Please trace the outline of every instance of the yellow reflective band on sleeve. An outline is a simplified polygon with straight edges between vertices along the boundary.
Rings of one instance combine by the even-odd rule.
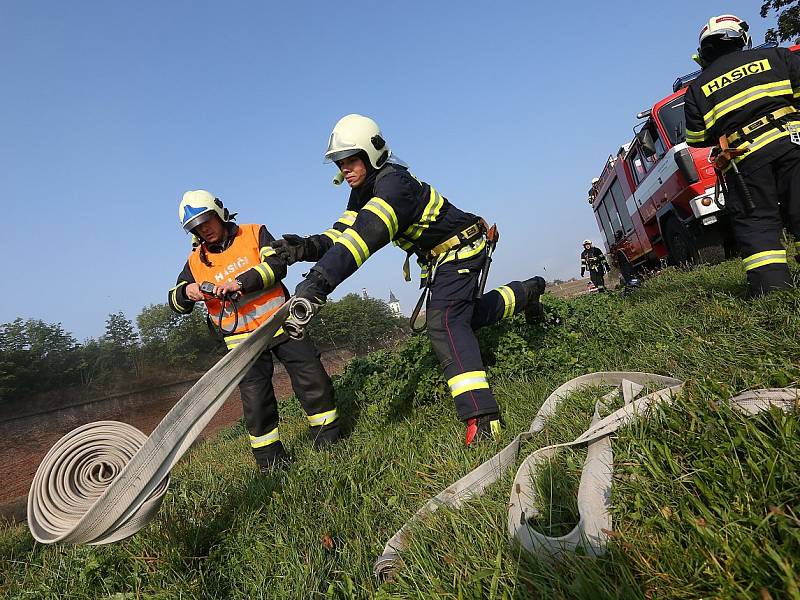
[[[514,315],[515,305],[515,295],[513,290],[507,286],[503,286],[497,289],[501,296],[504,302],[504,309],[503,318],[508,318]]]
[[[355,221],[357,216],[357,212],[348,210],[343,213],[341,217],[336,221],[348,227],[353,225]]]
[[[793,98],[798,99],[796,98],[800,98],[800,91],[795,91],[793,94]]]
[[[789,80],[782,80],[752,87],[716,105],[703,117],[707,129],[710,129],[719,118],[752,102],[768,97],[776,97],[784,95],[793,95],[793,89]]]
[[[386,202],[382,199],[374,196],[363,208],[379,217],[385,224],[389,232],[390,239],[394,239],[399,229],[398,220],[394,209]]]
[[[429,228],[431,223],[435,222],[444,204],[444,199],[431,185],[430,190],[430,198],[423,212],[421,217],[417,223],[413,224],[402,233],[406,237],[415,240],[421,236],[425,229]]]
[[[452,395],[454,397],[466,392],[481,389],[489,389],[485,371],[471,371],[456,376],[448,380],[448,384]]]
[[[769,250],[750,255],[742,259],[746,270],[747,271],[772,264],[787,264],[786,250]]]
[[[276,253],[275,249],[270,246],[267,246],[260,249],[260,257],[262,261],[263,261],[270,256],[276,255]]]
[[[276,280],[273,269],[269,265],[265,263],[260,264],[255,266],[255,270],[260,274],[264,285],[264,290],[273,286]]]
[[[392,241],[397,246],[406,251],[410,250],[413,246],[413,243],[403,238],[398,238]]]
[[[332,423],[337,420],[338,416],[337,409],[332,410],[307,416],[309,424],[312,427],[323,426]]]
[[[337,230],[332,228],[330,228],[321,234],[335,242],[341,234],[342,233]]]
[[[687,129],[685,132],[685,138],[687,143],[696,142],[700,142],[705,140],[706,130],[698,132],[692,131]]]
[[[278,429],[277,427],[263,436],[257,436],[249,435],[251,448],[259,448],[267,446],[280,441],[280,438]]]
[[[346,230],[342,234],[335,242],[335,244],[340,244],[345,246],[351,253],[356,263],[357,268],[361,266],[370,256],[370,252],[366,244],[359,234],[351,228]]]
[[[172,306],[177,312],[185,314],[191,311],[183,307],[177,302],[177,290],[183,286],[187,285],[188,282],[180,281],[175,287],[171,288],[169,295],[170,302]]]

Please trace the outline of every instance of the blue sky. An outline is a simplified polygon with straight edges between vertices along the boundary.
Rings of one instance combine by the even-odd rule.
[[[177,221],[177,205],[184,190],[204,188],[219,196],[241,221],[264,223],[274,233],[319,233],[343,211],[348,191],[330,185],[335,168],[321,162],[331,126],[345,113],[359,112],[376,118],[394,152],[460,207],[498,223],[501,234],[489,285],[535,276],[569,278],[579,273],[578,255],[582,238],[600,239],[585,193],[608,155],[631,137],[635,114],[669,93],[675,77],[695,69],[690,59],[703,21],[712,15],[731,11],[750,21],[756,43],[773,20],[758,17],[759,1],[564,3],[521,2],[287,3],[249,2],[6,2],[0,3],[0,160],[6,217],[0,323],[20,317],[59,322],[80,339],[102,335],[107,314],[121,310],[133,319],[146,304],[163,302],[191,248]],[[388,247],[368,261],[333,297],[366,287],[370,295],[386,298],[391,287],[407,314],[417,298],[416,286],[401,281],[402,252]],[[291,291],[306,269],[297,264],[286,279]]]

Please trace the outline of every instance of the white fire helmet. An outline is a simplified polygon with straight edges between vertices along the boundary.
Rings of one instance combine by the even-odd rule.
[[[584,246],[588,244],[588,245],[592,245],[592,241],[588,239],[585,239],[583,242],[583,244]]]
[[[370,118],[356,114],[350,114],[341,118],[336,124],[330,136],[328,147],[325,153],[325,162],[335,162],[354,155],[361,151],[365,152],[373,168],[378,169],[387,162],[391,152],[382,136],[378,124]]]
[[[742,48],[752,48],[752,40],[749,31],[749,24],[734,15],[726,14],[710,18],[700,32],[698,53],[703,58],[703,46],[709,44],[716,40],[740,40]]]
[[[189,233],[200,224],[211,218],[216,213],[223,222],[227,222],[230,216],[228,209],[224,208],[222,202],[208,191],[204,190],[188,191],[184,194],[178,210],[179,219],[185,231]]]

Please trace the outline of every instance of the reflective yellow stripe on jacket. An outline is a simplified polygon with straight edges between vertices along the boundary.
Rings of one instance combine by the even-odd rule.
[[[227,349],[230,350],[237,346],[253,333],[252,331],[239,334],[230,335],[228,336],[224,337]],[[274,338],[281,337],[286,332],[282,327],[275,333]]]
[[[751,87],[737,94],[718,103],[707,113],[703,117],[706,129],[710,129],[716,122],[720,118],[752,102],[769,97],[776,97],[786,95],[793,96],[793,89],[790,80],[781,80],[781,81],[764,84]]]
[[[178,290],[189,282],[184,281],[180,281],[177,285],[170,290],[169,297],[170,303],[176,312],[185,314],[191,311],[182,307],[177,301],[177,296]]]
[[[386,226],[389,233],[389,239],[394,240],[399,228],[398,219],[394,210],[387,202],[382,199],[374,196],[364,207],[363,209],[377,216]]]
[[[425,207],[419,220],[406,229],[400,236],[396,242],[396,244],[405,250],[409,250],[413,245],[413,241],[419,238],[426,229],[437,220],[444,204],[444,198],[431,185],[429,200]]]
[[[334,225],[339,224],[345,227],[349,227],[354,224],[357,216],[357,212],[348,210],[346,210],[339,218]],[[325,231],[322,235],[324,235],[335,242],[341,235],[341,231],[333,227]]]
[[[686,129],[685,132],[685,138],[687,143],[691,145],[692,144],[699,143],[705,141],[706,137],[706,130],[701,131],[697,132]]]
[[[348,228],[335,240],[335,244],[339,244],[345,246],[354,258],[357,268],[361,266],[370,256],[370,250],[365,242],[358,232],[351,228]]]
[[[736,149],[746,149],[750,151],[738,157],[734,157],[734,161],[738,163],[744,161],[756,152],[769,144],[782,138],[789,137],[790,131],[784,131],[775,127],[758,136],[751,141],[743,141]],[[729,167],[724,170],[727,171]]]

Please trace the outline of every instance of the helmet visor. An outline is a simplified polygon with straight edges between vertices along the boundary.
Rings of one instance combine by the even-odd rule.
[[[713,32],[701,34],[701,46],[705,43],[715,40],[743,40],[745,36],[745,32],[741,29],[737,28],[725,28],[714,30]]]
[[[207,210],[191,218],[183,224],[183,227],[186,232],[189,233],[196,227],[201,224],[209,220],[214,216],[215,212],[210,210]]]
[[[354,155],[363,149],[355,142],[344,137],[339,132],[333,131],[329,139],[329,143],[325,155],[325,163],[335,162]]]

